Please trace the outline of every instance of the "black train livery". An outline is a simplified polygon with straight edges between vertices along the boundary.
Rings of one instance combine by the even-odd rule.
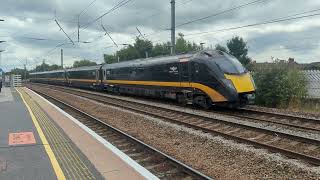
[[[231,107],[233,108],[245,105],[253,98],[256,89],[252,77],[236,58],[224,52],[211,50],[206,50],[195,53],[172,56],[159,57],[126,61],[118,63],[84,67],[54,71],[30,73],[30,81],[42,83],[63,85],[84,88],[89,88],[103,90],[108,92],[144,96],[149,96],[159,98],[165,98],[174,99],[183,104],[195,104],[207,108],[213,105]]]

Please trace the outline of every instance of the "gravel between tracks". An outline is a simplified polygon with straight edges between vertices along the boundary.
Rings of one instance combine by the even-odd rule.
[[[127,100],[140,103],[149,104],[155,106],[171,109],[180,111],[199,115],[207,117],[215,118],[220,119],[227,121],[235,122],[250,126],[263,128],[275,131],[291,134],[299,136],[313,139],[320,140],[320,135],[319,133],[315,133],[303,131],[301,131],[293,129],[289,129],[285,127],[278,126],[272,123],[264,122],[260,122],[258,123],[252,122],[245,120],[224,115],[221,115],[214,112],[210,112],[197,109],[187,108],[183,108],[183,107],[171,104],[165,104],[162,102],[153,102],[149,100],[143,100],[125,96],[118,96],[106,94],[90,91],[90,93],[101,95],[122,100]],[[76,89],[79,91],[85,92],[89,92],[86,90]]]
[[[217,179],[320,179],[320,167],[310,167],[298,161],[287,159],[279,155],[268,153],[264,150],[253,148],[247,145],[235,143],[217,136],[215,137],[202,132],[164,122],[160,120],[143,115],[136,114],[123,109],[100,104],[93,101],[81,98],[47,89],[45,92],[69,103],[93,115],[126,132],[168,154],[173,156],[179,160]],[[43,88],[35,88],[40,90]]]
[[[276,113],[288,115],[296,116],[300,117],[309,118],[319,119],[320,117],[320,113],[312,112],[308,112],[310,113],[304,112],[291,110],[285,109],[271,108],[259,106],[253,105],[247,106],[248,109],[263,111],[264,111],[272,113]]]

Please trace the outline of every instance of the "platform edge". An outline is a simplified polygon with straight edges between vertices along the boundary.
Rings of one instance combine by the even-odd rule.
[[[70,119],[80,127],[88,133],[93,137],[107,148],[116,155],[127,164],[144,177],[144,178],[149,179],[155,180],[160,178],[157,177],[149,171],[136,162],[124,153],[110,143],[106,140],[97,134],[89,128],[83,124],[78,120],[52,103],[37,93],[32,90],[28,88],[28,89],[40,98],[52,106],[57,110],[68,118]]]
[[[19,94],[24,103],[27,108],[33,122],[35,126],[41,140],[47,154],[50,160],[52,166],[58,179],[61,180],[66,180],[66,178],[55,156],[52,149],[45,136],[39,124],[37,119],[33,113],[30,107],[23,96],[21,92],[16,88],[15,89]]]

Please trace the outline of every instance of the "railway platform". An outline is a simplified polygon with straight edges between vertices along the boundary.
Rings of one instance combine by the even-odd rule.
[[[9,88],[4,88],[0,95],[0,179],[103,179],[157,179],[155,176],[117,149],[104,139],[86,127],[78,121],[37,94],[26,88],[22,87],[17,89]]]

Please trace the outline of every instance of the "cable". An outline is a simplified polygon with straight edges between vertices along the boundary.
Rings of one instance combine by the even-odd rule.
[[[97,21],[106,15],[109,14],[114,11],[125,5],[131,1],[133,0],[123,0],[121,1],[112,8],[105,13],[95,19],[88,23],[87,23],[83,29],[83,30],[89,27],[89,26]]]
[[[266,21],[259,23],[250,24],[241,26],[227,28],[210,31],[207,31],[195,33],[186,34],[185,36],[198,35],[207,34],[217,32],[222,32],[232,30],[240,29],[248,27],[258,26],[267,24],[271,24],[280,22],[292,20],[305,18],[310,17],[316,16],[320,15],[320,13],[316,13],[318,14],[314,14],[308,15],[295,17],[289,18],[279,18],[267,21]]]
[[[187,0],[183,2],[181,2],[178,4],[176,4],[180,6],[185,5],[193,1],[194,0]]]
[[[175,26],[175,28],[183,26],[189,24],[199,21],[207,19],[213,17],[223,14],[239,9],[243,8],[250,5],[256,4],[267,0],[254,0],[256,1],[247,2],[249,3],[242,4],[238,6],[224,10],[218,13],[212,14],[211,15],[196,19],[179,24]],[[168,28],[169,27],[165,28],[160,28],[159,30],[145,36],[149,36],[157,34],[164,31],[170,30],[172,28]],[[185,3],[187,3],[190,1],[185,1]]]
[[[70,43],[71,41],[74,46],[74,43],[73,41],[69,36],[60,25],[56,19],[55,20],[56,24],[59,26],[60,30],[64,31],[63,32],[67,37],[70,41]]]
[[[251,2],[240,5],[223,11],[200,18],[189,21],[179,24],[175,26],[176,28],[179,27],[189,24],[199,21],[200,21],[213,17],[223,14],[239,9],[243,8],[250,5],[256,4],[267,0],[254,0],[256,1],[251,1]]]
[[[79,16],[87,10],[92,4],[96,2],[96,0],[93,0],[90,4],[81,11],[78,15]]]

